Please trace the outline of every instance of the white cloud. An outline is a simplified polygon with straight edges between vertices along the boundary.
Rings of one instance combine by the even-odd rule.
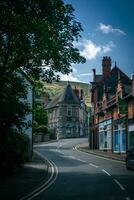
[[[80,81],[77,76],[75,76],[71,73],[68,75],[64,74],[66,75],[62,74],[60,76],[61,78],[60,79],[64,81],[71,81],[76,82],[80,82]]]
[[[60,75],[60,79],[64,81],[69,81],[80,82],[78,73],[77,69],[74,67],[74,63],[72,66],[73,73],[72,71],[71,73],[67,75],[68,74],[57,73]]]
[[[92,76],[94,74],[92,73],[82,73],[84,74],[79,74],[78,77],[85,76]]]
[[[111,51],[114,46],[115,48],[115,44],[111,41],[110,42],[103,46],[102,47],[102,53],[106,53]]]
[[[107,25],[102,23],[99,23],[99,25],[98,30],[99,30],[105,34],[114,33],[116,33],[122,35],[126,35],[126,33],[122,30],[117,28],[113,28],[111,25]]]
[[[91,76],[94,74],[90,73],[81,73],[83,74],[78,73],[77,69],[73,66],[73,72],[68,75],[60,74],[62,73],[59,74],[61,78],[60,79],[64,81],[71,81],[76,82],[80,82],[82,81],[78,78],[85,76]]]
[[[81,42],[81,46],[83,47],[83,50],[80,51],[80,54],[86,58],[88,60],[90,60],[95,59],[98,54],[99,52],[100,54],[101,48],[101,47],[96,45],[95,43],[90,40],[84,40],[82,44]]]
[[[115,47],[114,43],[111,41],[106,44],[102,45],[98,45],[94,42],[90,40],[83,40],[83,42],[77,44],[77,46],[79,46],[81,50],[80,49],[80,54],[86,58],[87,60],[91,60],[95,59],[98,55],[101,55],[108,52],[112,51],[112,48]]]

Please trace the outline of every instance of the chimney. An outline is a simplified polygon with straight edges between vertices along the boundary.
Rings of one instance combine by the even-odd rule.
[[[134,73],[132,76],[132,95],[134,98]]]
[[[78,98],[79,100],[79,89],[76,88],[76,85],[74,90],[73,88],[73,90],[75,94]]]
[[[119,70],[118,72],[118,82],[116,91],[117,93],[117,97],[118,95],[121,99],[123,96],[124,87],[123,84],[121,80],[121,74]]]
[[[80,92],[80,99],[83,100],[83,89],[81,89]]]
[[[93,80],[95,83],[96,79],[96,69],[94,68],[92,69],[93,73]]]
[[[111,68],[111,58],[106,56],[107,57],[103,57],[102,61],[102,65],[103,77],[104,79],[108,78],[109,74],[110,76]]]

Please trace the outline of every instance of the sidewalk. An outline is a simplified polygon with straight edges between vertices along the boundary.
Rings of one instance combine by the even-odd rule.
[[[27,163],[24,167],[18,174],[8,178],[2,179],[0,179],[0,199],[3,200],[10,200],[8,199],[19,200],[21,196],[22,197],[30,192],[43,180],[47,178],[48,170],[47,162],[46,164],[40,157],[35,154],[34,154],[31,162]]]
[[[125,153],[121,154],[117,153],[113,153],[110,151],[105,151],[96,149],[94,150],[89,149],[88,143],[84,143],[86,144],[82,144],[78,145],[78,149],[87,153],[93,154],[99,156],[111,159],[120,161],[125,162],[126,156],[126,154]]]

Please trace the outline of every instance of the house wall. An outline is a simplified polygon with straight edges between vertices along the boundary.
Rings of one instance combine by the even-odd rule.
[[[134,148],[134,98],[133,98],[129,100],[128,105],[128,149],[130,149]]]
[[[58,134],[59,132],[59,138],[66,138],[75,137],[79,137],[79,109],[78,105],[74,105],[68,104],[70,105],[61,105],[60,109],[61,111],[59,116],[59,120],[60,126],[59,124],[59,129]]]
[[[21,70],[19,74],[18,72],[18,76],[23,78],[26,85],[27,92],[27,96],[26,99],[21,99],[22,101],[26,101],[29,105],[31,109],[31,112],[29,114],[25,115],[25,119],[24,122],[28,125],[23,127],[22,126],[23,131],[29,138],[30,142],[28,148],[29,157],[30,156],[32,156],[33,146],[33,134],[32,130],[33,116],[32,110],[33,106],[33,86],[26,74],[22,71]]]
[[[32,128],[33,118],[33,114],[31,110],[31,113],[27,114],[25,117],[25,121],[29,126],[25,128],[24,126],[24,130],[25,134],[27,134],[30,140],[29,150],[29,154],[32,155],[33,145],[33,135]],[[33,108],[33,87],[29,81],[25,79],[27,86],[27,99],[26,99],[31,109]]]
[[[130,99],[132,100],[129,100],[128,105],[128,119],[134,118],[134,99]]]
[[[83,136],[85,133],[85,126],[87,114],[86,113],[82,108],[80,110],[79,105],[67,105],[63,104],[65,105],[61,105],[58,107],[50,109],[50,112],[48,109],[48,124],[50,128],[55,128],[56,130],[57,135],[58,139],[61,138],[66,138]],[[71,108],[71,112],[70,114],[70,110]]]

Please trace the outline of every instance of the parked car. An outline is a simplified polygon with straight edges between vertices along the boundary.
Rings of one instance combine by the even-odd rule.
[[[126,162],[126,168],[129,170],[133,168],[134,170],[134,148],[132,149],[127,151]]]

